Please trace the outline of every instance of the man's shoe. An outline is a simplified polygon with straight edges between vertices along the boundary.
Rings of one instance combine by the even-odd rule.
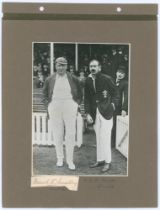
[[[62,167],[63,165],[63,160],[58,160],[56,164],[58,167]]]
[[[68,163],[68,168],[71,170],[75,170],[75,165],[72,161],[71,163]]]
[[[93,164],[90,165],[90,169],[91,168],[99,167],[104,165],[104,161],[102,162],[97,162]]]
[[[110,168],[110,164],[109,163],[105,163],[105,164],[101,171],[103,172],[107,172]]]

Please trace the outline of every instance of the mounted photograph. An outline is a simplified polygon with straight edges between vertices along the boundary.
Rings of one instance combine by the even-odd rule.
[[[81,176],[128,176],[129,140],[129,104],[130,70],[130,55],[131,47],[129,43],[82,43],[33,42],[32,45],[32,139],[32,177],[41,176],[68,176],[72,175]]]

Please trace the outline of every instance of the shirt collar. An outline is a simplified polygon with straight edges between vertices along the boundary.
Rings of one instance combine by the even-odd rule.
[[[65,74],[62,76],[61,76],[58,74],[56,74],[56,79],[63,78],[67,78],[67,74]]]
[[[89,77],[93,80],[95,80],[95,78],[91,75],[93,74],[89,74],[88,77]]]
[[[94,79],[99,78],[100,74],[100,73],[99,71],[96,75],[96,77],[93,77],[92,74],[89,74],[88,77],[89,77],[93,80],[96,80]]]

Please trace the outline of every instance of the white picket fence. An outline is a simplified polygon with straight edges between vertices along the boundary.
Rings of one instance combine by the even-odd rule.
[[[34,112],[32,115],[32,144],[35,145],[54,145],[54,141],[52,132],[51,127],[50,120],[47,119],[47,113],[39,112]],[[82,145],[83,141],[83,119],[79,113],[77,117],[76,130],[76,137],[75,146],[76,144],[79,148]],[[65,143],[65,136],[64,138],[64,145]]]

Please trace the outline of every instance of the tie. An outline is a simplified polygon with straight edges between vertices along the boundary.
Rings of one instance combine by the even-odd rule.
[[[95,82],[95,78],[93,78],[93,86],[96,94],[96,87]]]

